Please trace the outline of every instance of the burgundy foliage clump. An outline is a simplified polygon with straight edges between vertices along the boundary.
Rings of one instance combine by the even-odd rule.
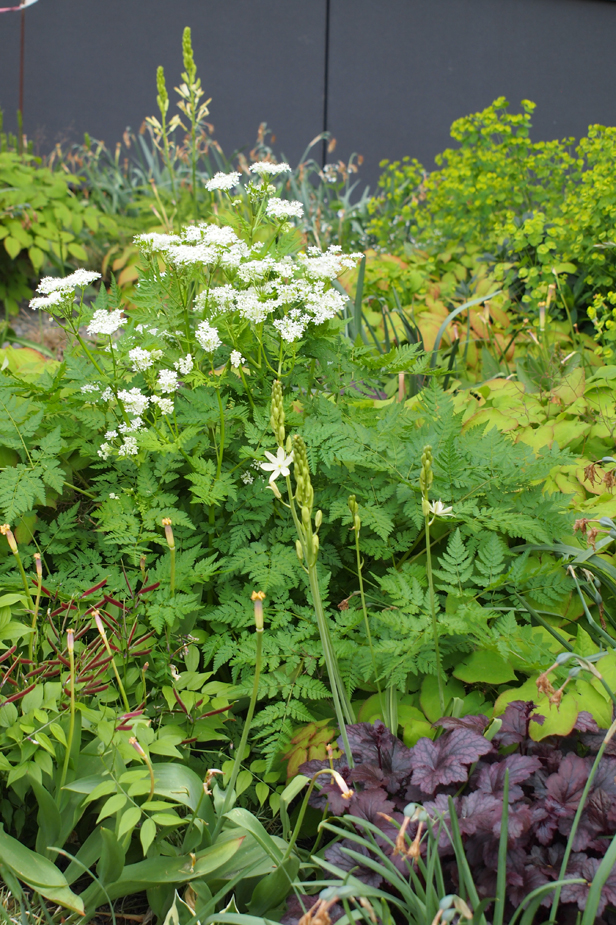
[[[482,736],[489,720],[483,715],[441,719],[436,725],[444,730],[435,741],[424,737],[409,749],[380,722],[351,724],[347,730],[355,768],[349,769],[343,757],[332,763],[355,793],[350,799],[344,798],[333,777],[321,775],[310,802],[336,815],[350,814],[372,822],[394,842],[404,818],[402,811],[409,802],[420,803],[430,815],[450,816],[448,797],[452,796],[467,857],[481,898],[494,896],[506,769],[509,773],[508,846],[507,880],[509,900],[515,908],[530,891],[557,879],[573,819],[603,734],[589,714],[581,712],[572,735],[565,737],[549,737],[538,743],[530,739],[528,728],[534,704],[515,700],[507,706],[500,729],[491,742]],[[561,902],[584,909],[591,880],[616,831],[616,750],[608,747],[597,770],[574,842],[566,876],[585,879],[587,883],[563,887]],[[340,849],[341,841],[326,851],[327,860],[378,888],[382,879],[370,867],[356,864]],[[440,831],[439,852],[453,893],[458,882],[453,848],[446,833]],[[604,886],[600,915],[607,904],[616,905],[616,869]],[[402,873],[410,862],[392,849],[385,838],[381,844]],[[313,760],[304,764],[299,771],[308,776],[330,765],[328,761]],[[411,823],[406,832],[413,839],[418,823]],[[553,894],[548,893],[543,903],[550,906]]]

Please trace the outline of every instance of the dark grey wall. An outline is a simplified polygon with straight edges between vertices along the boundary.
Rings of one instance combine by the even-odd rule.
[[[538,103],[534,121],[537,139],[583,134],[590,123],[616,124],[616,4],[607,0],[330,0],[330,33],[328,126],[338,141],[335,158],[357,150],[365,156],[364,176],[372,182],[378,174],[378,160],[411,154],[430,166],[433,156],[449,143],[448,127],[456,117],[484,108],[497,96],[506,95],[515,107],[523,97]],[[278,147],[293,161],[322,128],[327,0],[42,0],[26,11],[25,128],[46,149],[60,138],[80,138],[85,130],[113,145],[127,125],[137,128],[145,115],[155,113],[155,67],[164,64],[170,88],[178,81],[181,68],[181,36],[184,25],[192,26],[197,64],[207,96],[212,96],[211,119],[226,150],[253,141],[258,123],[266,120],[276,133]],[[10,126],[17,106],[20,13],[0,14],[0,102]]]

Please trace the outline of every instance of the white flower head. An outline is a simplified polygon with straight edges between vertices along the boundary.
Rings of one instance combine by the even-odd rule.
[[[249,472],[251,471],[247,470],[242,474],[241,479],[244,484],[249,485],[253,484],[254,480],[254,476]]]
[[[234,369],[238,369],[246,360],[238,350],[231,351],[230,358],[231,365]]]
[[[174,392],[178,387],[178,375],[176,371],[163,369],[159,373],[157,384],[159,389],[164,393]]]
[[[206,321],[202,321],[197,327],[195,333],[195,337],[203,349],[208,353],[212,353],[222,344],[217,330]]]
[[[168,398],[164,398],[156,396],[152,396],[150,400],[152,404],[157,405],[160,411],[161,415],[168,415],[173,413],[174,408],[173,401]]]
[[[437,517],[445,517],[454,516],[453,511],[453,507],[446,507],[441,500],[430,503],[429,508],[430,513]]]
[[[110,456],[113,450],[112,446],[108,443],[103,443],[100,448],[97,452],[100,457],[105,460]]]
[[[234,171],[227,174],[223,172],[218,172],[209,180],[205,184],[205,186],[208,191],[220,190],[230,190],[238,186],[240,179],[240,173]]]
[[[162,357],[162,351],[157,350],[151,351],[138,347],[129,350],[128,355],[132,365],[133,370],[137,372],[146,370],[152,366],[154,362]]]
[[[119,500],[119,495],[115,493],[111,492],[110,494],[109,492],[109,498],[112,500]]]
[[[72,291],[53,291],[48,295],[35,297],[30,301],[29,305],[32,310],[49,310],[58,305],[63,303],[72,302],[73,296]]]
[[[292,451],[287,457],[284,448],[279,447],[275,456],[266,451],[265,452],[266,457],[271,461],[259,464],[260,469],[271,472],[268,482],[272,483],[280,474],[285,477],[290,474],[290,466],[293,462],[294,455]]]
[[[302,203],[298,201],[290,201],[274,198],[269,200],[266,209],[266,214],[271,217],[277,219],[287,219],[291,217],[301,218],[304,211]]]
[[[115,430],[110,430],[105,433],[105,437],[106,441],[116,439],[119,433]]]
[[[100,392],[100,386],[94,383],[87,383],[82,385],[80,389],[81,393],[89,393]]]
[[[291,171],[290,166],[284,162],[277,164],[265,161],[254,162],[250,167],[250,171],[262,177],[267,176],[274,176]]]
[[[126,321],[121,310],[117,309],[110,312],[104,309],[97,309],[94,313],[87,330],[89,334],[113,335]]]
[[[190,353],[185,356],[180,358],[174,364],[175,369],[179,371],[180,374],[184,375],[188,375],[192,370],[194,366],[194,362],[192,357]]]
[[[96,280],[100,278],[101,274],[96,272],[84,270],[80,268],[67,277],[62,278],[46,277],[41,280],[37,288],[37,291],[44,294],[49,294],[55,292],[62,292],[66,293],[77,288],[84,288]]]
[[[134,388],[129,391],[123,390],[118,392],[118,398],[123,402],[126,412],[134,415],[141,416],[147,407],[149,401],[149,397],[143,394],[139,388]]]
[[[118,453],[119,456],[130,456],[138,454],[138,447],[136,438],[131,436],[125,436],[124,439],[123,445],[119,448]]]

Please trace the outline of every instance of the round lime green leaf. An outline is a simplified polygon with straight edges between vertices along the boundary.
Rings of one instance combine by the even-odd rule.
[[[4,239],[4,246],[7,252],[12,259],[16,258],[22,249],[22,244],[10,235]]]
[[[29,258],[33,266],[36,270],[40,269],[44,262],[45,256],[43,252],[39,247],[35,246],[31,246],[28,251]]]
[[[510,663],[497,653],[487,650],[479,650],[474,652],[453,670],[454,677],[466,683],[502,684],[516,680],[516,675]]]

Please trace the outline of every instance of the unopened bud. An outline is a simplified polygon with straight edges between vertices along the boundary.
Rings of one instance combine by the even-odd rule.
[[[104,638],[106,635],[106,630],[98,610],[93,610],[92,615],[94,617],[95,623],[100,635]]]
[[[361,522],[360,517],[356,515],[354,518],[354,522],[353,529],[358,533],[359,533],[361,526]]]
[[[18,551],[17,544],[9,524],[5,524],[0,526],[0,533],[6,537],[10,548],[13,554],[17,554]]]
[[[263,619],[263,601],[265,597],[265,593],[262,591],[254,591],[251,595],[251,599],[254,603],[254,617],[257,632],[263,632],[263,628],[264,624]]]
[[[144,750],[135,737],[133,736],[128,739],[129,743],[142,758],[146,757]]]
[[[317,530],[319,529],[322,523],[323,517],[322,512],[323,511],[319,510],[316,512],[315,519],[315,526]]]
[[[318,554],[319,548],[319,539],[318,534],[314,533],[312,537],[313,543],[313,553],[315,557]]]
[[[302,545],[298,538],[296,541],[296,553],[300,564],[303,564],[304,558],[303,550]]]
[[[74,651],[74,630],[70,628],[67,632],[67,649],[70,654]]]
[[[425,497],[423,498],[422,499],[422,512],[424,516],[425,517],[429,516],[431,510],[430,507],[430,503]]]
[[[162,526],[164,527],[166,540],[169,548],[171,550],[175,549],[175,544],[173,532],[172,527],[172,522],[170,518],[162,518]]]
[[[302,520],[303,525],[307,530],[310,529],[311,524],[310,515],[310,511],[307,506],[302,506],[301,512]]]
[[[268,483],[267,488],[272,491],[275,496],[278,500],[282,500],[282,496],[280,491],[275,481]]]
[[[35,553],[33,557],[35,563],[35,567],[38,578],[42,578],[42,565],[41,556],[39,553]]]

